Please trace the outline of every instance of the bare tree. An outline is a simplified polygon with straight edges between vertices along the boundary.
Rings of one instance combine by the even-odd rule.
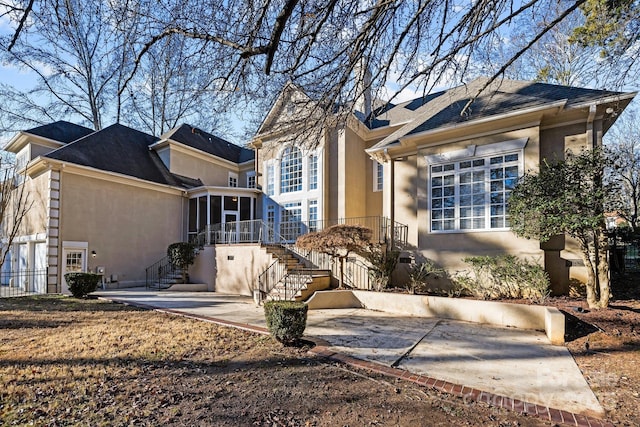
[[[613,164],[610,173],[609,179],[618,182],[620,191],[616,199],[619,212],[630,224],[633,229],[637,231],[640,206],[640,126],[637,119],[638,115],[637,111],[630,110],[619,119],[616,127],[607,134],[607,147]]]
[[[22,20],[27,9],[4,7],[5,13],[21,32],[21,37],[10,40],[6,37],[0,40],[4,59],[7,64],[27,71],[36,78],[35,86],[24,91],[5,84],[0,86],[0,131],[13,132],[62,118],[89,123],[96,131],[112,121],[121,122],[158,134],[184,121],[210,129],[215,126],[216,102],[219,95],[213,90],[215,79],[200,47],[193,40],[182,37],[169,37],[154,45],[138,65],[139,72],[131,79],[136,51],[149,33],[159,31],[150,20],[151,11],[155,13],[155,19],[171,12],[157,8],[156,2],[145,0],[136,1],[114,0],[107,2],[96,0],[44,0],[31,3],[28,19]]]
[[[0,157],[0,266],[3,265],[10,250],[14,240],[20,233],[22,223],[33,203],[29,198],[24,185],[18,182],[24,178],[18,173],[25,173],[18,170],[15,163],[11,162],[4,155]]]
[[[17,93],[16,98],[28,104],[11,108],[16,111],[20,111],[32,121],[39,110],[47,110],[47,118],[75,116],[90,124],[97,130],[102,128],[106,106],[113,102],[116,91],[112,88],[120,66],[119,59],[114,53],[115,42],[110,21],[111,10],[106,3],[96,0],[82,1],[78,0],[38,1],[31,8],[29,18],[22,27],[23,37],[15,40],[11,50],[5,49],[5,60],[13,66],[25,69],[37,77],[37,84],[22,97]],[[4,98],[10,105],[12,98]]]
[[[123,110],[127,122],[138,129],[159,135],[185,121],[193,124],[206,123],[208,129],[218,128],[218,114],[222,109],[216,105],[220,98],[214,89],[216,81],[211,76],[202,52],[195,51],[190,40],[172,35],[152,47],[149,54],[142,59],[138,72],[126,89],[127,96],[123,100]]]
[[[131,71],[119,88],[120,96],[128,90],[128,85],[144,67],[145,56],[154,54],[154,47],[175,36],[191,39],[198,52],[204,52],[214,90],[229,95],[227,103],[233,107],[272,100],[287,79],[303,88],[317,114],[312,114],[314,119],[294,126],[318,127],[319,121],[334,117],[336,111],[351,112],[356,106],[352,101],[362,95],[366,85],[357,84],[353,76],[364,63],[371,72],[371,86],[378,91],[373,96],[388,98],[391,103],[399,93],[406,89],[425,95],[437,84],[462,82],[474,65],[477,51],[497,43],[496,35],[508,34],[518,24],[518,17],[544,17],[533,21],[541,24],[524,33],[518,47],[508,51],[492,71],[493,78],[478,90],[478,95],[522,57],[530,49],[550,34],[552,29],[581,9],[588,19],[581,28],[588,28],[595,15],[589,5],[599,2],[607,11],[607,30],[618,35],[621,29],[633,29],[638,20],[638,8],[629,0],[606,2],[595,0],[530,0],[522,2],[511,0],[484,0],[462,3],[426,0],[408,1],[373,0],[369,1],[353,0],[318,2],[314,0],[271,0],[261,1],[231,0],[215,3],[205,0],[161,0],[149,9],[144,21],[149,37],[137,47]],[[16,25],[12,37],[4,44],[9,50],[16,49],[28,33],[29,15],[35,15],[41,5],[58,4],[63,0],[11,0],[22,6],[11,9]],[[634,42],[626,41],[617,45],[620,59],[625,56],[635,63]],[[120,1],[125,9],[139,3]],[[395,83],[392,92],[388,88],[390,82]]]

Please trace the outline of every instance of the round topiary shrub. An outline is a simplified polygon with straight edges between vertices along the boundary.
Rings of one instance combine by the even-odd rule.
[[[293,345],[297,343],[302,336],[306,327],[307,313],[308,309],[307,305],[302,302],[288,301],[267,301],[264,305],[265,316],[268,330],[276,340],[286,345]]]
[[[75,298],[81,298],[86,297],[89,293],[94,292],[97,288],[97,286],[101,279],[101,276],[97,274],[80,272],[74,272],[72,273],[68,273],[64,275],[66,281],[68,285],[69,290]]]

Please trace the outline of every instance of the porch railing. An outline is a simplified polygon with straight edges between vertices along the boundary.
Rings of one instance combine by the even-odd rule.
[[[0,297],[13,297],[40,294],[47,294],[47,268],[42,269],[26,270],[20,270],[0,273]]]
[[[197,232],[189,233],[189,241],[200,246],[219,244],[261,243],[268,244],[293,243],[300,236],[315,231],[319,231],[337,224],[362,225],[372,230],[372,240],[381,243],[388,242],[392,236],[397,244],[406,244],[408,234],[406,225],[396,223],[392,224],[388,218],[372,216],[370,217],[359,217],[317,221],[291,221],[279,223],[277,229],[261,220],[251,220],[209,225]]]

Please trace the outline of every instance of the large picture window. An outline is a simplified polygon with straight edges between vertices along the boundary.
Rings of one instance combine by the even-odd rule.
[[[510,193],[516,184],[520,173],[521,152],[516,152],[451,162],[431,166],[430,177],[431,231],[438,232],[442,231],[506,229],[509,225],[506,209]]]
[[[284,150],[281,161],[280,193],[286,193],[293,192],[302,190],[302,158],[300,150],[295,147],[289,147]]]

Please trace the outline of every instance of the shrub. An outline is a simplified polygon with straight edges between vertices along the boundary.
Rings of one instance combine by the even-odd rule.
[[[187,273],[188,267],[194,263],[195,259],[195,245],[187,242],[177,242],[168,246],[167,253],[173,266],[180,269],[182,273],[182,279],[183,283],[187,283]]]
[[[86,297],[89,293],[94,292],[97,288],[97,286],[101,279],[101,276],[97,274],[80,272],[75,272],[71,273],[66,273],[64,277],[68,285],[69,290],[75,298],[81,298]]]
[[[428,287],[428,279],[439,279],[446,276],[446,272],[435,264],[432,260],[427,259],[425,262],[413,264],[409,270],[409,281],[406,285],[410,292],[414,294],[417,292],[424,293],[430,291]]]
[[[307,313],[308,309],[307,305],[302,302],[288,301],[267,301],[264,305],[265,316],[268,329],[274,338],[285,345],[293,345],[301,338],[306,327]]]
[[[471,272],[459,275],[454,279],[457,286],[478,298],[487,299],[516,298],[524,298],[541,304],[549,295],[550,283],[548,275],[540,265],[526,261],[512,255],[501,255],[499,256],[492,256],[468,257],[463,260],[471,266]]]
[[[389,249],[384,245],[372,245],[369,251],[364,254],[365,258],[369,261],[371,265],[368,270],[368,273],[375,290],[380,291],[388,286],[392,274],[398,263],[400,252],[401,251]]]

